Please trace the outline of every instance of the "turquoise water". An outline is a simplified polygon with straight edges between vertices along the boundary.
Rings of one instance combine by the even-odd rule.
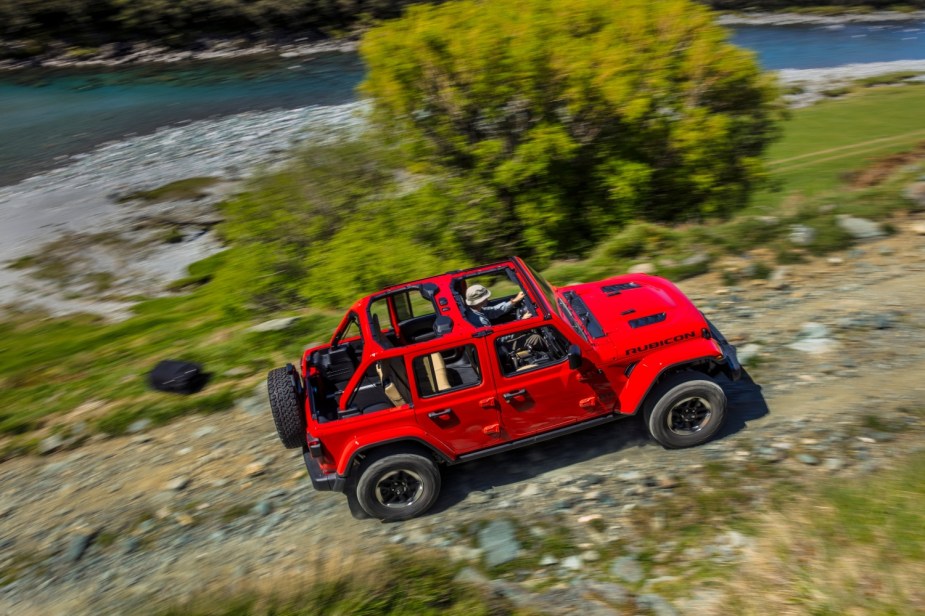
[[[62,164],[64,157],[90,150],[103,142],[153,131],[159,127],[253,110],[288,109],[312,105],[337,105],[355,100],[355,89],[363,76],[363,66],[355,54],[331,53],[291,60],[271,58],[125,68],[70,71],[30,70],[0,74],[0,185],[5,185]],[[898,24],[857,24],[840,27],[793,26],[773,27],[744,26],[733,29],[733,42],[756,51],[760,63],[767,69],[824,67],[857,62],[874,62],[907,59],[925,59],[925,24],[917,21]]]
[[[841,26],[740,26],[732,30],[732,41],[738,45],[756,51],[761,65],[768,70],[824,68],[845,64],[925,59],[925,22],[913,21],[884,24],[848,24]]]
[[[268,59],[227,62],[206,62],[183,66],[167,65],[102,70],[62,71],[24,71],[0,75],[0,185],[8,184],[61,164],[63,156],[87,151],[104,142],[135,134],[150,133],[158,127],[254,110],[290,109],[312,105],[337,105],[355,100],[354,89],[363,76],[363,67],[355,54],[330,53],[299,60]]]

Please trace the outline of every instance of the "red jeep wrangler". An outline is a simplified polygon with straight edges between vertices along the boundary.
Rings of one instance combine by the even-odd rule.
[[[436,501],[441,485],[440,465],[458,463],[524,446],[642,412],[651,435],[666,448],[700,445],[717,433],[725,417],[726,397],[713,378],[720,373],[737,380],[741,370],[733,348],[672,282],[650,275],[626,275],[598,282],[555,288],[517,257],[501,262],[392,286],[358,301],[347,313],[328,344],[305,350],[300,369],[290,365],[268,373],[268,394],[277,431],[286,448],[301,448],[314,489],[346,492],[353,511],[385,520],[402,520],[422,514]],[[478,318],[473,307],[491,319]]]

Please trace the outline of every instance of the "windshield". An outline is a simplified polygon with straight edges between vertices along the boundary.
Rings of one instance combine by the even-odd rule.
[[[523,262],[538,285],[541,292],[545,298],[547,303],[555,313],[562,317],[563,317],[562,308],[558,305],[554,291],[552,287],[545,278],[538,273],[535,269],[525,262]]]

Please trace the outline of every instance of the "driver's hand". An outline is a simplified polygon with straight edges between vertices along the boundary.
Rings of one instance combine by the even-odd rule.
[[[517,304],[521,303],[524,298],[524,294],[522,290],[513,298],[512,302],[513,304]]]
[[[523,315],[521,316],[521,320],[531,318],[534,316],[530,311],[525,311]]]

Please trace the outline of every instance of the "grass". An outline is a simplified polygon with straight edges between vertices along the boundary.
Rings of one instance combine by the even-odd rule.
[[[862,480],[840,480],[815,489],[785,510],[763,516],[754,550],[741,568],[750,574],[731,578],[722,587],[730,596],[730,611],[741,614],[794,613],[817,614],[921,614],[925,608],[925,593],[918,582],[925,573],[925,479],[921,472],[925,459],[925,452],[919,452],[904,460],[898,469],[883,471]]]
[[[516,613],[506,602],[481,590],[454,580],[459,568],[431,555],[408,556],[394,551],[383,559],[374,558],[351,573],[343,573],[331,579],[315,577],[305,585],[293,585],[297,590],[274,591],[262,589],[228,598],[204,597],[183,605],[152,613],[162,616],[267,616],[284,614],[288,616],[349,614],[359,616],[503,616]]]
[[[842,100],[825,102],[794,112],[791,119],[785,122],[783,138],[768,150],[769,170],[776,190],[766,189],[756,195],[754,210],[774,210],[790,195],[797,194],[808,197],[838,188],[845,171],[864,166],[876,157],[909,149],[925,138],[925,129],[922,125],[920,109],[925,105],[925,85],[908,85],[901,88],[868,89]]]

